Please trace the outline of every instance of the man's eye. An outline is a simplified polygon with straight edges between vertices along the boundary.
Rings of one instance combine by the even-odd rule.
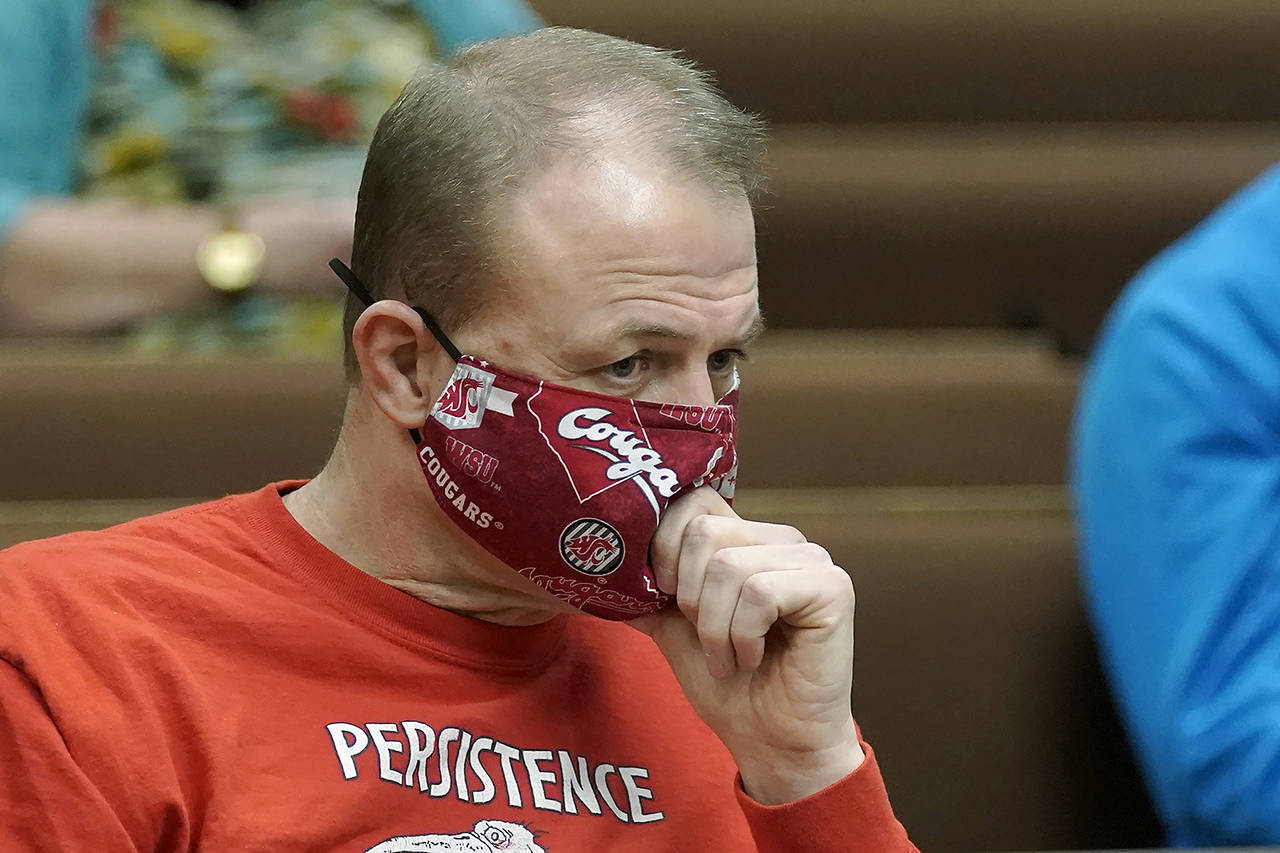
[[[708,359],[708,367],[713,372],[721,373],[729,371],[739,362],[745,359],[745,354],[738,350],[723,350],[713,353]]]
[[[629,379],[634,378],[642,367],[642,358],[639,356],[631,356],[611,363],[606,369],[608,373],[612,378],[621,379]]]

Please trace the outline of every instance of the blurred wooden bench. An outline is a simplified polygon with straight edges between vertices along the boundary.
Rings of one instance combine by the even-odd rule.
[[[745,370],[742,397],[742,483],[749,486],[932,485],[1063,482],[1066,433],[1077,382],[1077,367],[1058,358],[1038,340],[1020,335],[960,333],[882,335],[878,334],[777,332],[766,335]],[[37,345],[0,345],[0,444],[7,456],[0,478],[0,500],[165,497],[247,491],[269,480],[311,476],[320,469],[334,441],[346,393],[338,358],[298,360],[248,357],[154,359],[49,343]]]
[[[1066,351],[1085,352],[1120,288],[1149,259],[1196,224],[1228,196],[1280,158],[1280,125],[1199,125],[1145,126],[783,126],[776,129],[772,151],[773,193],[758,218],[761,284],[772,322],[780,328],[1002,328],[1036,325],[1052,331]]]
[[[859,597],[855,712],[877,751],[898,813],[923,851],[956,851],[1134,848],[1158,845],[1161,837],[1126,747],[1100,674],[1076,584],[1071,526],[1065,492],[1058,487],[1006,487],[817,489],[746,489],[737,504],[744,515],[794,524],[827,549],[854,577]],[[105,525],[170,507],[179,501],[0,502],[0,547],[18,539]]]
[[[1280,43],[1280,8],[1267,0],[1228,0],[1213,4],[1184,0],[1155,3],[1119,3],[1108,0],[1061,0],[1051,3],[986,0],[947,3],[934,0],[795,0],[701,0],[695,3],[637,3],[632,0],[530,0],[549,23],[583,27],[680,50],[715,71],[731,98],[777,122],[914,123],[1170,121],[1254,121],[1280,118],[1280,91],[1273,85],[1275,44]]]

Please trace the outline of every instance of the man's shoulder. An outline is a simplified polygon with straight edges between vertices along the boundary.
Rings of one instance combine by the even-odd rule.
[[[207,559],[238,532],[238,495],[161,512],[102,529],[76,532],[20,543],[0,551],[0,611],[21,603],[30,605],[51,595],[70,595],[80,599],[93,598],[93,592],[126,580],[145,581],[186,570],[191,565]]]
[[[77,531],[18,543],[0,551],[0,566],[5,570],[34,563],[48,563],[54,568],[62,567],[68,555],[92,559],[96,556],[108,556],[121,549],[145,549],[148,545],[167,546],[190,538],[187,534],[198,528],[206,528],[211,520],[216,525],[222,517],[233,511],[238,495],[215,500],[183,506],[150,514],[103,528]]]

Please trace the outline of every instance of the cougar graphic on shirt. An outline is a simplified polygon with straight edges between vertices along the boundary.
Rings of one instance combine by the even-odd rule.
[[[536,841],[537,833],[525,825],[501,821],[482,820],[474,825],[473,831],[451,835],[434,834],[392,837],[368,849],[364,853],[496,853],[548,853]]]

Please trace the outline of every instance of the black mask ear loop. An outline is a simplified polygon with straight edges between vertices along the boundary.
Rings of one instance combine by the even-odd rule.
[[[332,258],[328,265],[358,300],[366,307],[373,305],[373,300],[368,291],[347,265],[337,258]],[[410,306],[422,319],[426,328],[456,364],[460,359],[462,354],[430,315],[421,308]],[[418,429],[410,429],[409,433],[416,446],[421,443],[421,436]]]

